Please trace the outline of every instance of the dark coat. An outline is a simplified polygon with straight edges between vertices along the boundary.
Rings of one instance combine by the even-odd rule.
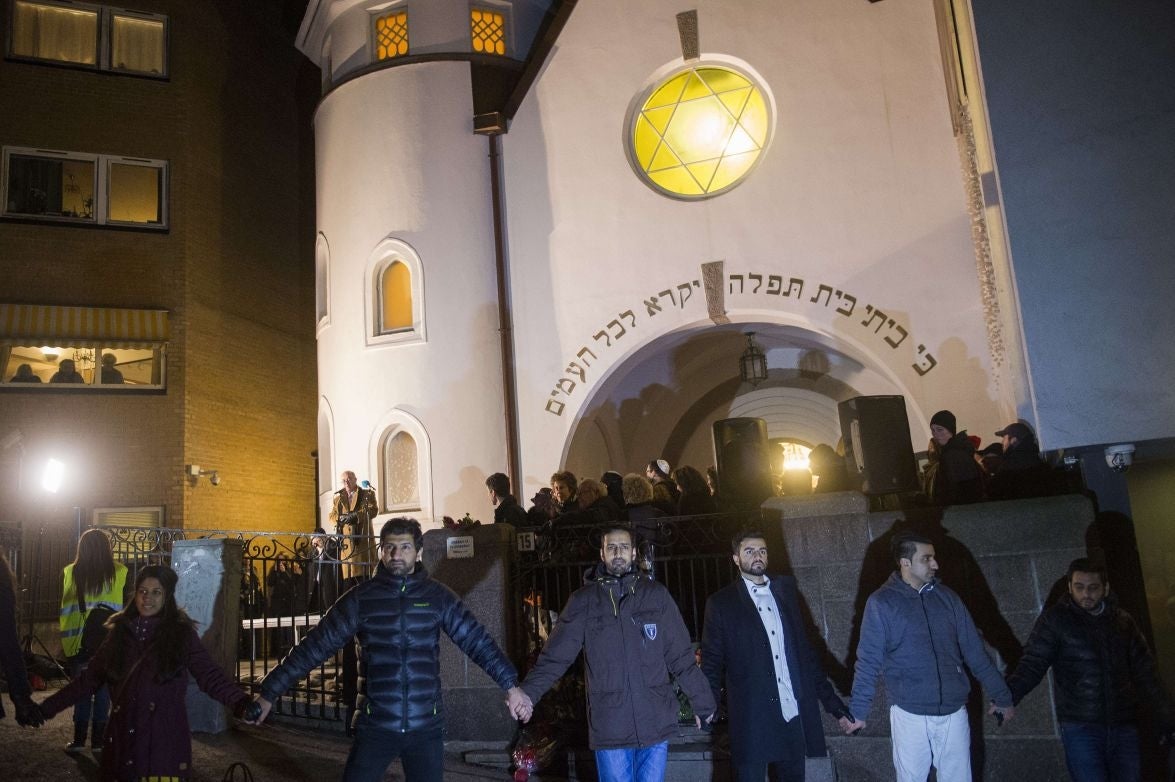
[[[983,474],[979,465],[975,460],[975,450],[966,432],[962,431],[955,435],[941,448],[936,475],[934,480],[932,501],[939,505],[963,504],[982,501],[984,495]]]
[[[717,697],[725,689],[729,716],[732,760],[738,764],[783,760],[786,754],[775,739],[785,729],[768,638],[755,605],[740,577],[735,582],[712,595],[706,603],[701,653],[702,667]],[[784,628],[787,662],[805,741],[807,757],[826,756],[825,741],[817,704],[822,703],[826,711],[836,717],[847,715],[848,709],[837,695],[821,669],[818,658],[805,633],[795,579],[790,576],[771,576],[770,583]]]
[[[1038,453],[1035,439],[1027,442],[1018,442],[1004,454],[999,467],[989,483],[988,492],[990,499],[995,500],[1019,499],[1038,496],[1044,496],[1052,493],[1052,479],[1051,472]]]
[[[159,623],[159,618],[136,617],[115,626],[78,677],[41,704],[45,716],[50,717],[92,694],[105,683],[111,689],[112,709],[105,736],[100,775],[102,780],[127,780],[150,776],[191,777],[191,734],[187,717],[186,696],[190,675],[202,691],[225,705],[237,707],[250,697],[223,672],[202,644],[194,628],[189,626],[184,651],[186,661],[179,671],[162,681],[152,640]]]
[[[519,528],[529,526],[528,513],[518,503],[512,495],[506,495],[494,510],[494,523],[508,523]]]
[[[452,590],[429,577],[420,563],[409,576],[395,576],[380,563],[375,576],[344,593],[316,626],[261,682],[261,696],[272,702],[356,635],[359,645],[359,696],[355,707],[368,723],[397,732],[418,731],[441,727],[444,722],[441,682],[439,636],[441,630],[504,690],[516,685],[516,670],[486,630],[466,608]]]
[[[0,666],[8,683],[9,694],[14,700],[31,695],[31,690],[20,645],[16,619],[16,597],[14,585],[8,572],[0,572]],[[7,563],[0,559],[0,568],[7,570]],[[4,716],[3,707],[0,703],[0,717]]]
[[[340,549],[334,536],[323,536],[324,543],[321,553],[311,546],[311,556],[307,563],[307,579],[308,611],[318,613],[325,612],[338,598],[340,592],[338,555]]]
[[[659,542],[659,520],[668,516],[663,510],[650,502],[627,506],[625,510],[626,518],[638,536],[638,544],[646,542],[655,544]]]
[[[1016,703],[1038,685],[1049,668],[1053,668],[1057,718],[1062,721],[1110,724],[1134,722],[1138,717],[1138,707],[1145,701],[1169,729],[1175,728],[1175,716],[1156,676],[1153,658],[1138,627],[1130,615],[1118,608],[1112,594],[1107,596],[1103,612],[1095,616],[1076,605],[1068,595],[1042,613],[1032,630],[1021,659],[1008,681]]]
[[[708,717],[716,708],[709,686],[695,662],[694,651],[679,610],[665,587],[635,570],[617,578],[599,566],[586,578],[587,583],[571,595],[537,662],[521,687],[536,703],[583,651],[585,662],[590,747],[595,750],[654,746],[677,732],[678,702],[671,683],[672,676],[686,693],[696,714]]]
[[[713,514],[718,512],[716,503],[711,495],[707,492],[688,493],[682,492],[678,499],[677,515],[684,516]]]

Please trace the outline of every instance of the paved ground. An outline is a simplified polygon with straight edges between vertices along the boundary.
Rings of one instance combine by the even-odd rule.
[[[322,734],[268,724],[257,727],[240,725],[220,735],[194,734],[193,739],[193,782],[220,782],[230,763],[241,760],[250,766],[256,782],[290,781],[295,782],[330,782],[339,779],[350,742],[346,737]],[[66,711],[40,729],[19,728],[12,718],[11,703],[4,694],[7,717],[0,721],[0,777],[6,780],[97,780],[97,764],[91,754],[69,755],[63,749],[72,736],[71,712]],[[445,780],[509,780],[508,772],[467,765],[455,756],[446,761]],[[404,778],[397,762],[384,779],[403,782]],[[36,693],[33,698],[39,702],[49,693]]]

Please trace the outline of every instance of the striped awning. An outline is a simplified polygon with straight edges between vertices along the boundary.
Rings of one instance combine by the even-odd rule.
[[[145,347],[167,341],[169,337],[168,311],[0,303],[0,339],[11,342],[22,341],[28,344],[51,345],[66,343],[70,345],[101,345],[111,347]]]

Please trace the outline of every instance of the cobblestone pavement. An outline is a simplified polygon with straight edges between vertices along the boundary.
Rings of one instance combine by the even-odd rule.
[[[239,725],[219,735],[193,734],[193,782],[220,782],[231,762],[240,761],[248,763],[256,782],[331,782],[340,778],[350,741],[345,737],[267,724],[260,726]],[[0,721],[0,779],[21,781],[60,780],[96,780],[99,767],[89,751],[79,755],[68,755],[63,749],[72,737],[71,711],[64,712],[40,729],[19,728],[12,717],[11,703],[4,694],[6,717]],[[509,780],[508,772],[463,764],[457,756],[446,759],[445,780]],[[399,763],[394,763],[384,780],[404,781]],[[34,700],[41,701],[48,693],[34,693]]]

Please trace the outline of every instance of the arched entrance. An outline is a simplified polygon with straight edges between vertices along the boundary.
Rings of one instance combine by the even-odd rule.
[[[665,458],[674,466],[690,464],[703,470],[714,463],[711,427],[714,421],[731,417],[760,417],[767,422],[769,438],[813,445],[824,443],[835,446],[841,434],[836,404],[857,395],[907,394],[887,369],[879,366],[867,354],[837,338],[801,326],[755,319],[721,326],[705,320],[653,339],[620,362],[596,388],[584,406],[566,441],[562,464],[577,475],[596,477],[608,470],[639,473],[651,458]],[[768,357],[768,379],[755,387],[740,380],[737,361],[744,349],[748,330]],[[911,409],[911,422],[920,419],[920,412]]]

